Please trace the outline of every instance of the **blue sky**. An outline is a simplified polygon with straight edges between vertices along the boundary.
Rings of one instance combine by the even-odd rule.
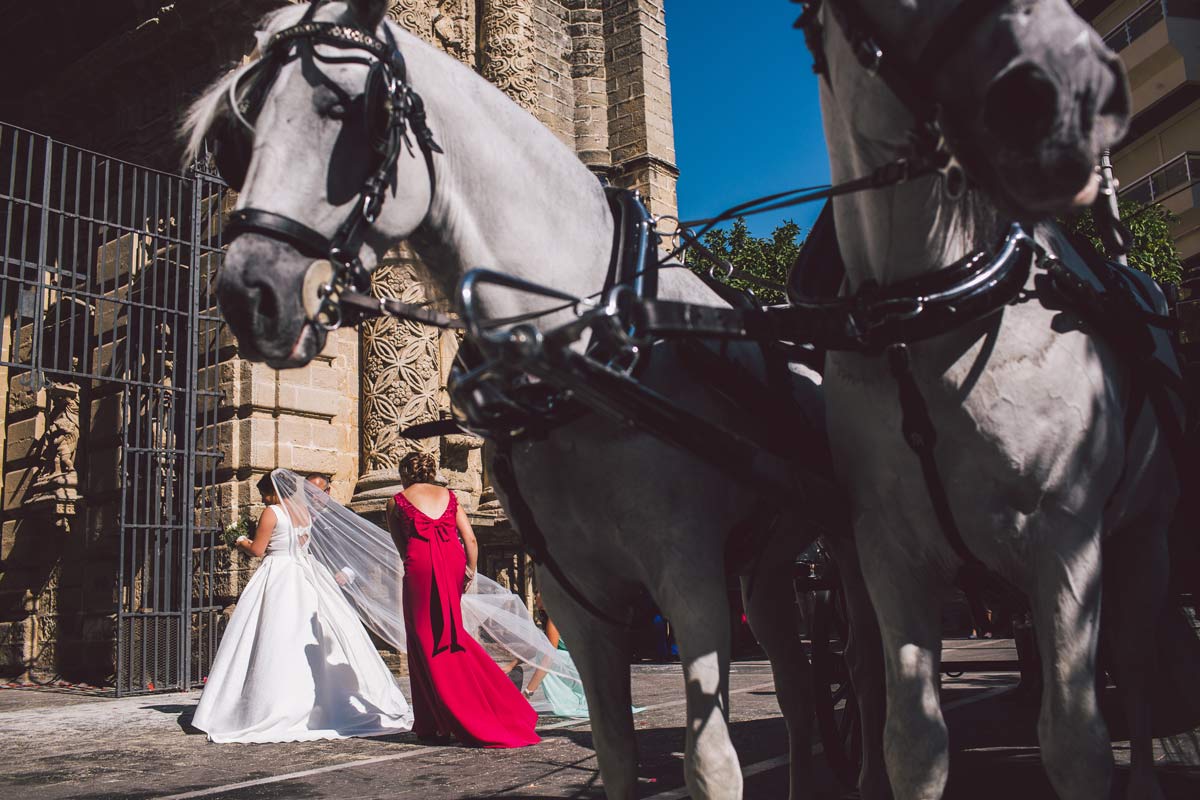
[[[681,171],[678,188],[681,219],[711,216],[744,200],[797,187],[827,183],[829,174],[817,95],[817,77],[811,71],[811,60],[801,32],[791,27],[801,7],[785,0],[744,0],[734,3],[711,0],[667,0],[666,9],[677,163]],[[751,232],[764,237],[786,218],[792,218],[806,230],[821,208],[819,203],[759,215],[747,219]]]

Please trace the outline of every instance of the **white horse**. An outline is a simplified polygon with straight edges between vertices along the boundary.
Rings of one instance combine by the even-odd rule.
[[[693,797],[740,798],[743,778],[727,730],[729,637],[725,550],[731,531],[771,502],[782,514],[764,538],[745,599],[751,627],[770,658],[790,740],[792,797],[809,797],[811,790],[811,710],[806,660],[797,631],[792,583],[793,560],[818,533],[788,497],[767,498],[692,455],[591,414],[538,438],[516,442],[512,456],[515,475],[549,543],[548,550],[578,591],[609,617],[623,618],[644,586],[676,630],[686,685],[687,709],[685,776]],[[546,128],[471,70],[383,19],[386,2],[356,0],[320,4],[313,19],[392,37],[407,63],[408,80],[424,100],[428,124],[444,153],[424,158],[419,148],[402,149],[385,175],[388,189],[377,219],[364,224],[361,245],[352,249],[369,271],[396,242],[409,237],[433,275],[448,293],[468,268],[484,266],[582,297],[602,288],[613,242],[614,221],[600,183]],[[310,7],[290,6],[269,17],[259,41],[277,73],[261,99],[237,205],[301,223],[310,233],[243,232],[229,247],[216,287],[222,312],[238,339],[241,356],[280,368],[303,366],[322,350],[326,333],[304,309],[305,281],[312,259],[301,240],[332,236],[362,202],[358,192],[370,175],[371,140],[381,135],[366,87],[375,55],[347,64],[348,45],[300,38],[271,46],[269,37],[295,25]],[[610,798],[633,798],[638,775],[630,703],[628,631],[591,614],[545,572],[541,574],[547,606],[568,640],[586,688],[593,734],[606,792]],[[669,348],[657,347],[643,379],[709,419],[737,429],[746,424],[741,413],[680,363]],[[242,68],[219,82],[192,107],[187,127],[193,157],[212,126],[236,125],[227,98],[252,84],[259,64]],[[789,422],[823,442],[823,401],[813,377],[793,373],[794,390],[805,419]],[[660,274],[661,297],[713,305],[722,302],[686,269],[669,269]],[[508,291],[487,296],[482,307],[493,318],[521,316],[545,307],[543,300]],[[876,797],[887,791],[882,765],[882,691],[880,687],[865,766]],[[868,608],[849,537],[834,545],[854,608]],[[729,346],[729,357],[754,374],[764,374],[763,358],[755,346]],[[541,326],[561,321],[561,315],[539,319]],[[875,650],[861,648],[867,662]]]
[[[950,512],[970,553],[1025,594],[1032,606],[1045,686],[1038,725],[1043,763],[1060,797],[1092,800],[1108,798],[1113,756],[1094,690],[1101,605],[1101,557],[1116,567],[1104,575],[1105,622],[1113,624],[1112,652],[1133,734],[1130,798],[1162,797],[1154,777],[1146,693],[1155,648],[1153,637],[1167,582],[1166,531],[1179,490],[1175,466],[1151,404],[1136,405],[1129,364],[1073,314],[1049,309],[1035,284],[1036,266],[1024,301],[909,347],[912,375],[937,430],[934,454]],[[1119,61],[1063,0],[992,2],[969,0],[909,0],[903,2],[827,0],[819,16],[829,77],[821,85],[821,102],[834,182],[848,181],[912,151],[913,109],[888,84],[869,73],[848,44],[856,30],[890,57],[912,67],[908,76],[937,101],[944,130],[987,191],[971,190],[959,201],[949,183],[935,176],[835,200],[835,216],[851,292],[871,282],[885,287],[932,272],[1000,239],[1013,214],[1027,219],[1092,201],[1098,188],[1093,165],[1124,134],[1130,100]],[[883,637],[887,679],[886,764],[897,798],[939,798],[947,782],[948,736],[938,702],[941,588],[963,562],[948,541],[915,452],[904,439],[897,379],[884,356],[839,351],[828,356],[825,385],[835,467],[851,495],[856,543]],[[1078,263],[1078,256],[1051,222],[1035,226],[1039,245],[1063,260]],[[1144,287],[1164,313],[1162,293],[1146,278]]]

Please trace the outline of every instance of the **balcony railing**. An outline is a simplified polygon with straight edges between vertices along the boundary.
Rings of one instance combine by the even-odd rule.
[[[1200,19],[1200,0],[1148,0],[1116,26],[1104,38],[1105,45],[1118,52],[1129,46],[1134,40],[1151,29],[1155,24],[1167,17],[1179,17],[1193,19]]]
[[[1188,150],[1136,181],[1121,189],[1119,193],[1120,198],[1132,200],[1142,205],[1160,201],[1180,189],[1200,182],[1200,152]]]

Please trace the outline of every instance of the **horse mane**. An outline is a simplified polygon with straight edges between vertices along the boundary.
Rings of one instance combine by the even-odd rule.
[[[194,163],[200,158],[207,133],[222,112],[222,105],[231,86],[259,61],[261,48],[266,42],[269,32],[275,27],[281,27],[298,22],[307,10],[308,4],[287,6],[269,12],[260,21],[255,30],[256,47],[243,63],[232,68],[210,85],[188,108],[178,130],[179,139],[185,142],[182,164],[184,168]]]

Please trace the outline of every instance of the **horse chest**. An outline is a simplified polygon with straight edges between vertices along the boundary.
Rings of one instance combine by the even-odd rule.
[[[1028,515],[1050,502],[1080,510],[1103,500],[1119,475],[1120,406],[1118,393],[1104,378],[1105,353],[1081,332],[1055,333],[1035,314],[1013,313],[991,330],[971,333],[966,343],[940,340],[913,347],[914,372],[936,432],[936,458],[951,499],[988,517],[992,525],[1014,515]],[[838,470],[859,506],[929,508],[918,458],[904,438],[897,384],[881,357],[833,353],[826,376],[830,438]]]

